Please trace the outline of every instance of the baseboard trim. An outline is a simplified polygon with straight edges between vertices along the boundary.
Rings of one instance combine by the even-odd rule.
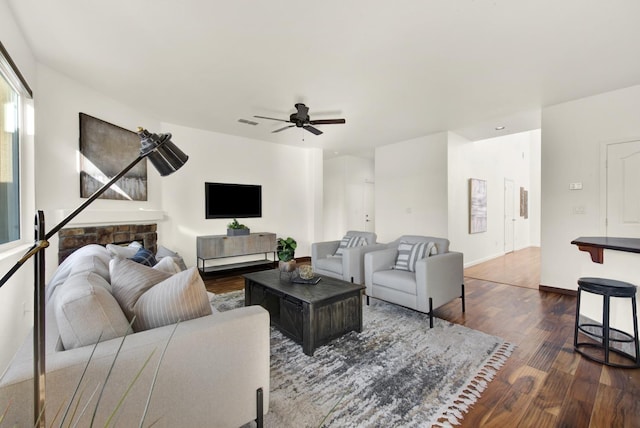
[[[577,296],[577,290],[573,290],[555,287],[547,286],[540,284],[539,287],[539,291],[549,292],[554,293],[572,296]]]

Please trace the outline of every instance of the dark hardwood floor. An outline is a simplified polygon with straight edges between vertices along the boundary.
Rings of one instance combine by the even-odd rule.
[[[462,427],[640,427],[640,369],[617,369],[592,362],[573,352],[573,328],[576,298],[572,296],[541,291],[521,285],[517,286],[508,285],[506,278],[519,276],[523,266],[539,266],[539,256],[525,251],[510,254],[513,263],[507,263],[503,260],[493,260],[485,263],[499,263],[504,273],[497,282],[466,277],[466,313],[462,314],[459,300],[453,301],[435,311],[440,318],[500,337],[516,345],[515,351],[464,418]],[[205,280],[208,289],[217,293],[243,289],[244,282],[240,272],[226,277]],[[477,269],[485,268],[477,264]]]

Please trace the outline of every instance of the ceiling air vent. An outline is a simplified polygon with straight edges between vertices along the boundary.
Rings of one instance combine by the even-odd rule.
[[[238,122],[243,123],[249,125],[254,125],[252,126],[258,125],[258,122],[253,121],[240,118],[242,119],[238,119]]]

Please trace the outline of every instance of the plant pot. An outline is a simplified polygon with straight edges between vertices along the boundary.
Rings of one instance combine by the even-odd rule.
[[[250,230],[249,228],[241,229],[229,229],[228,227],[227,232],[227,236],[237,236],[248,235],[250,234]]]
[[[286,262],[281,260],[280,260],[278,264],[278,266],[281,272],[294,272],[296,269],[296,260],[291,260]]]

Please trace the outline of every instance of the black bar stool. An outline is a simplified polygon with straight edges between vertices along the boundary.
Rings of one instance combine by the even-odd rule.
[[[578,279],[578,288],[574,334],[574,350],[588,359],[614,367],[627,368],[640,368],[640,351],[636,303],[636,286],[629,283],[610,279],[589,277]],[[610,327],[610,297],[631,298],[634,334],[633,336],[623,331]],[[590,323],[580,323],[580,300],[582,291],[603,296],[603,306],[602,325]],[[633,343],[635,356],[620,349],[611,347],[611,342],[624,343]],[[619,358],[614,362],[610,361],[610,351],[632,362],[630,365],[618,362]],[[597,338],[602,341],[578,342],[579,331],[591,338]],[[584,348],[596,348],[596,352],[587,353]],[[602,358],[598,355],[593,354],[601,354]]]

